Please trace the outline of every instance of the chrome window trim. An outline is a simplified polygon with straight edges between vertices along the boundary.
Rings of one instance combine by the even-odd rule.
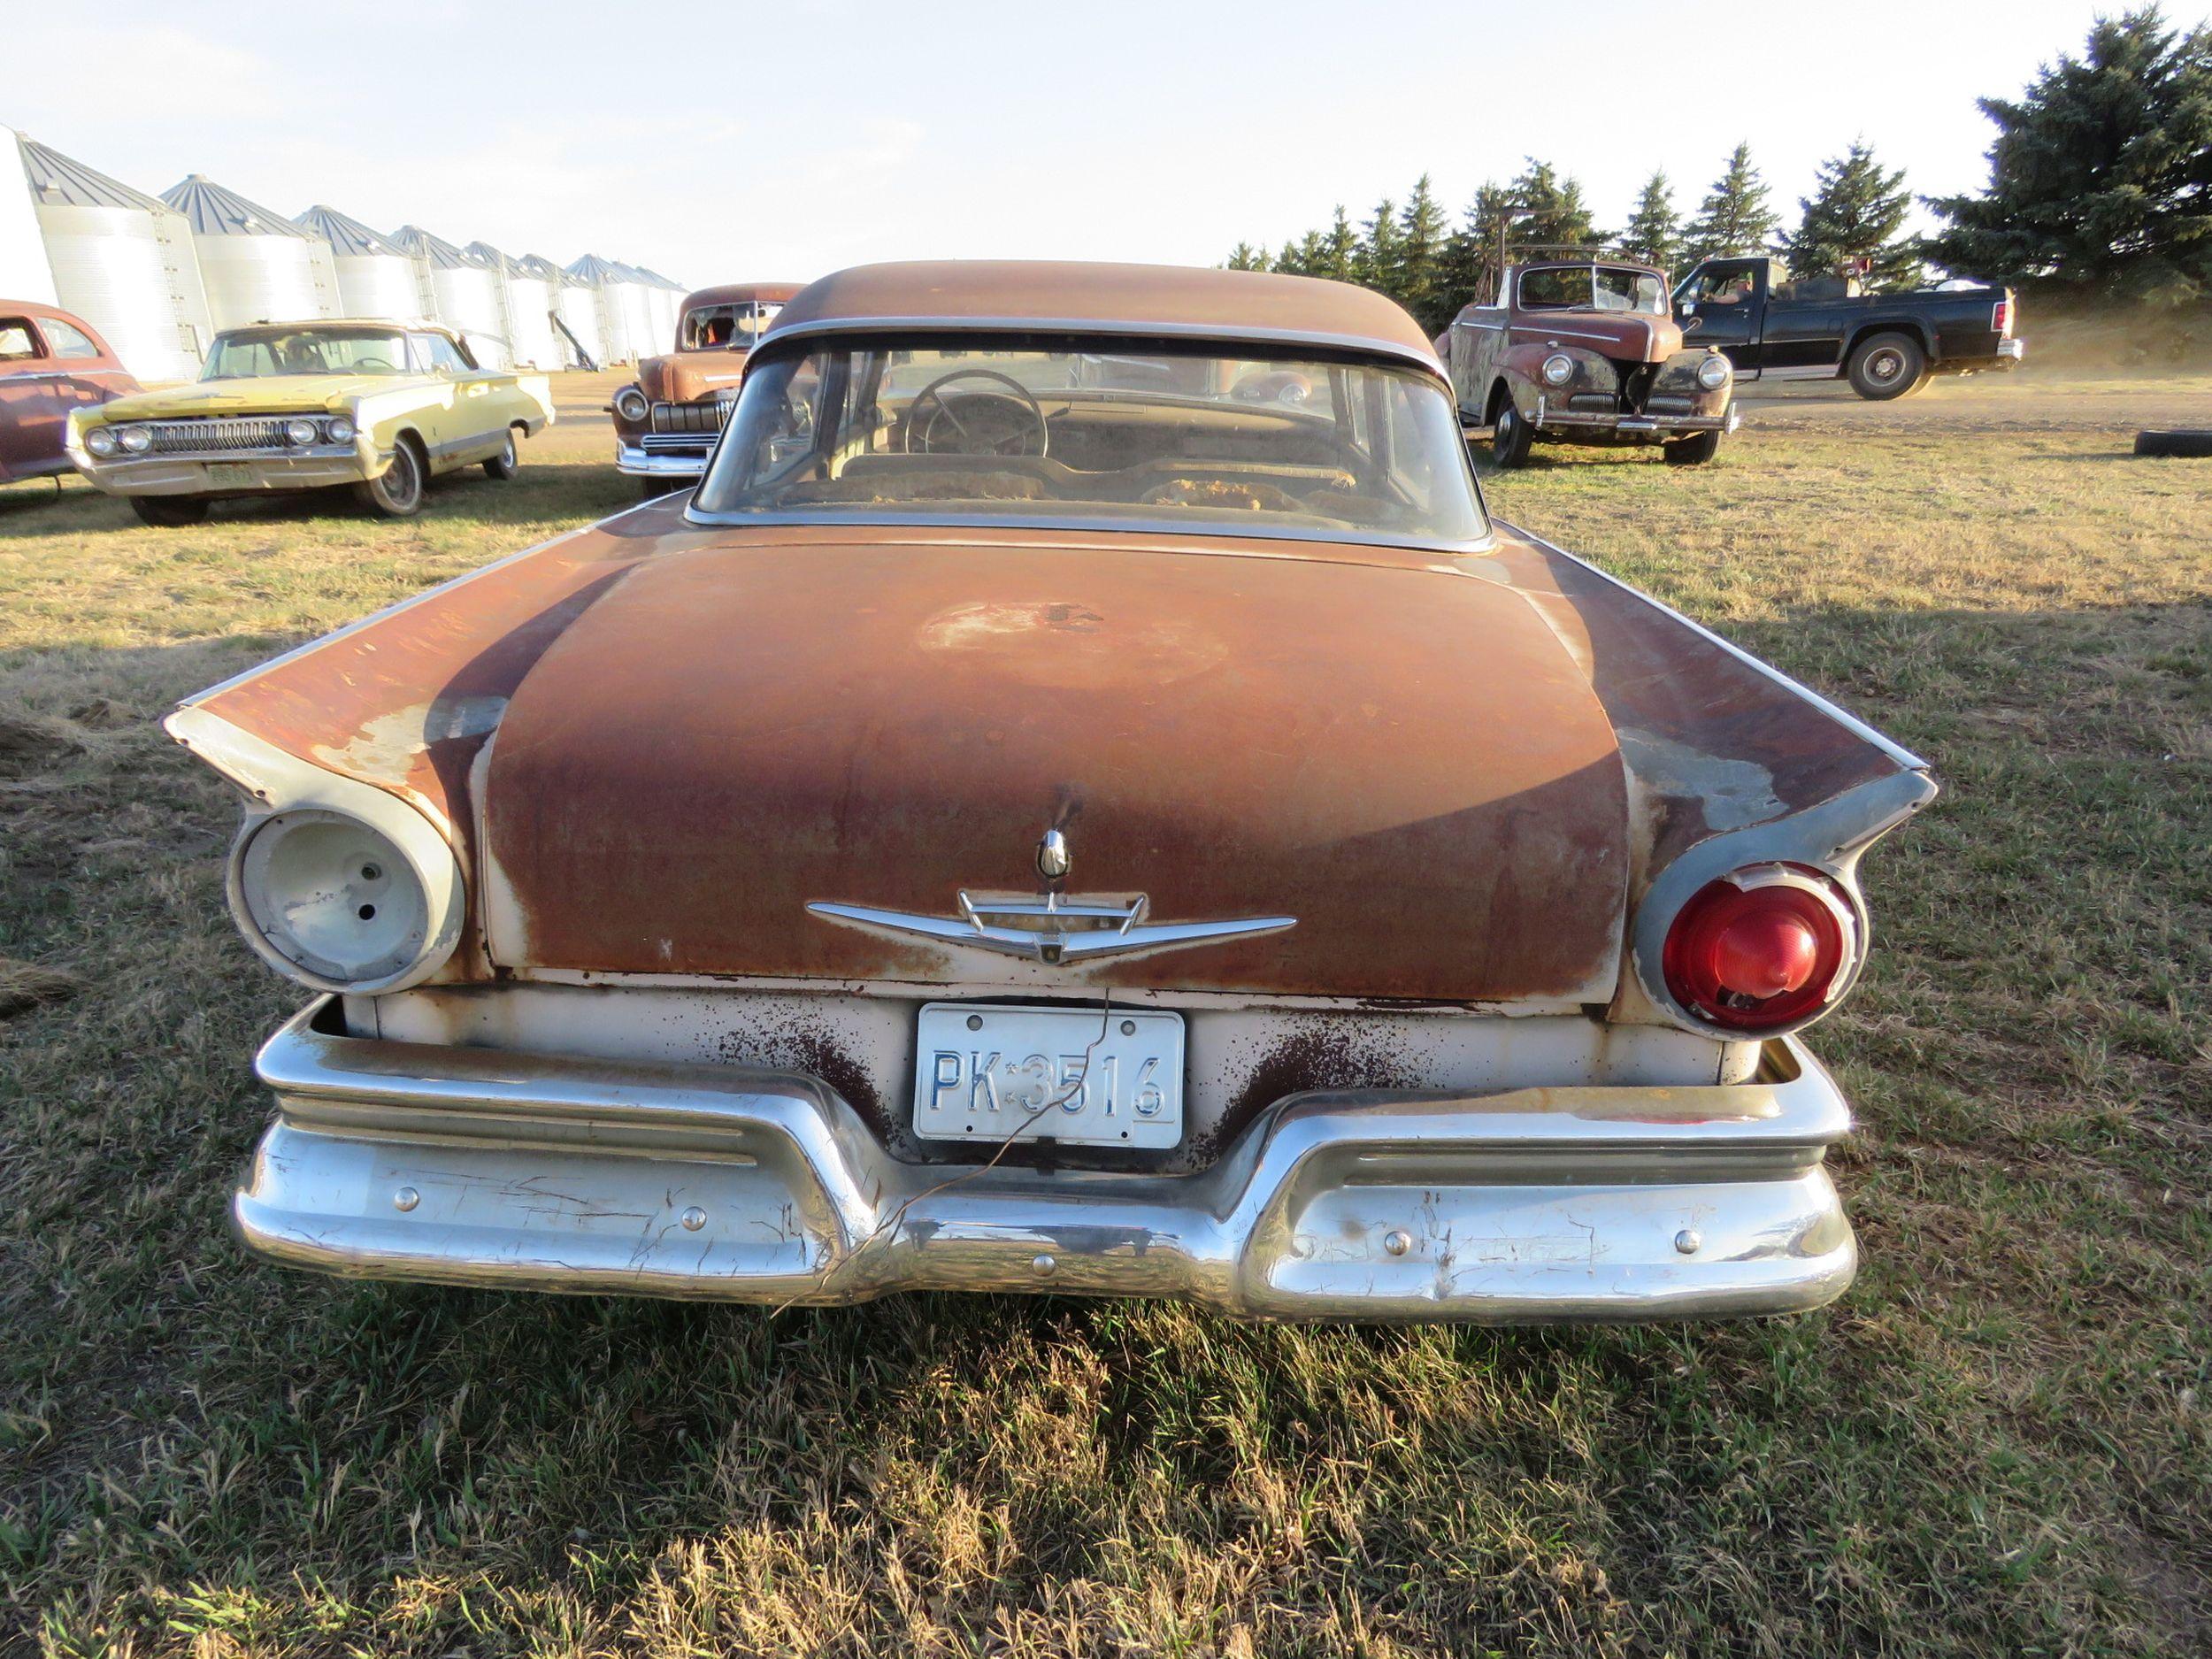
[[[1174,535],[1201,535],[1233,541],[1292,541],[1377,547],[1452,557],[1490,551],[1495,545],[1494,530],[1475,540],[1424,541],[1335,529],[1251,526],[1216,526],[1183,521],[1054,516],[1050,518],[964,512],[926,515],[910,512],[884,512],[830,516],[818,511],[750,514],[703,512],[687,504],[684,517],[692,525],[721,527],[872,527],[981,529]]]
[[[1020,334],[1189,341],[1224,345],[1300,346],[1388,359],[1418,368],[1440,380],[1444,376],[1433,351],[1364,335],[1209,324],[1038,317],[856,316],[822,319],[772,327],[762,336],[756,351],[787,341],[834,334],[925,334],[935,335]]]

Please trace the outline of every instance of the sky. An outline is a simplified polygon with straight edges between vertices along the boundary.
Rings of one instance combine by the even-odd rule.
[[[1862,135],[1924,195],[1980,188],[1993,130],[1974,99],[2013,95],[2114,4],[2085,0],[1867,0],[1810,6],[1783,0],[1579,0],[1571,4],[1280,0],[1254,5],[798,0],[771,5],[557,0],[426,7],[329,0],[278,5],[104,3],[12,7],[0,120],[150,194],[196,171],[284,214],[326,204],[386,231],[415,222],[446,238],[570,261],[587,251],[654,268],[683,282],[805,279],[849,265],[895,257],[1044,257],[1219,264],[1240,240],[1276,246],[1348,206],[1357,219],[1426,173],[1454,217],[1485,179],[1509,180],[1532,153],[1580,180],[1602,226],[1618,227],[1652,168],[1666,169],[1686,216],[1743,139],[1789,218],[1821,162]],[[2198,19],[2186,2],[2167,5],[2170,22]]]

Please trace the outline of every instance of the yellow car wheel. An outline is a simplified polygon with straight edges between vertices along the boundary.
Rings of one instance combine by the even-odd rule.
[[[353,486],[357,500],[381,516],[402,518],[415,514],[422,506],[426,469],[413,439],[403,436],[396,444],[391,462],[382,474]]]

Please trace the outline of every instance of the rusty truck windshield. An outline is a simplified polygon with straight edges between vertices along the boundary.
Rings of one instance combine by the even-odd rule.
[[[1179,349],[1126,340],[864,339],[840,336],[788,349],[752,367],[692,508],[695,517],[718,522],[953,520],[1102,528],[1167,528],[1232,534],[1459,545],[1481,539],[1487,527],[1448,392],[1434,376],[1376,360],[1222,355],[1219,348]]]
[[[1520,274],[1519,302],[1522,310],[1575,309],[1665,315],[1668,310],[1663,278],[1652,272],[1632,267],[1599,265],[1532,268]]]

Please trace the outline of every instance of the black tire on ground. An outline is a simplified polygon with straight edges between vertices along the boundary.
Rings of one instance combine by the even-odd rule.
[[[211,503],[209,497],[198,495],[134,495],[128,498],[133,510],[145,524],[161,527],[180,527],[202,523],[208,518]]]
[[[1666,464],[1671,465],[1696,465],[1710,461],[1717,452],[1722,434],[1717,431],[1706,431],[1686,438],[1665,442],[1663,446],[1663,456]]]
[[[682,480],[652,477],[641,477],[637,480],[641,495],[647,500],[657,500],[665,495],[689,488],[688,485]]]
[[[403,518],[418,513],[423,503],[426,470],[421,453],[411,438],[403,435],[396,444],[392,462],[382,474],[352,486],[357,500],[374,512],[383,517]]]
[[[1520,417],[1511,402],[1507,402],[1501,408],[1494,422],[1492,449],[1494,463],[1502,469],[1518,468],[1526,463],[1533,440],[1533,428]]]
[[[511,480],[518,473],[519,465],[517,442],[511,428],[506,435],[504,447],[500,454],[482,463],[484,472],[492,479],[501,480]]]
[[[1870,336],[1853,351],[1847,371],[1851,384],[1860,397],[1876,402],[1894,399],[1918,388],[1927,370],[1926,355],[1917,341],[1902,333],[1886,333]]]
[[[2137,457],[2212,457],[2212,428],[2185,429],[2147,429],[2137,434],[2133,451]]]

